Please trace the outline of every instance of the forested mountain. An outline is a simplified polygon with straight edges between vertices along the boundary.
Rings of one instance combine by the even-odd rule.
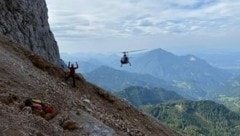
[[[156,118],[160,121],[166,123],[170,127],[180,132],[184,135],[189,136],[197,136],[201,135],[206,136],[239,136],[240,132],[240,118],[239,114],[233,112],[228,109],[224,106],[211,101],[184,101],[164,104],[145,106],[141,108]]]
[[[164,89],[160,88],[152,88],[150,89],[142,87],[136,86],[132,86],[127,88],[122,91],[118,92],[117,93],[118,96],[127,100],[132,104],[136,106],[146,105],[151,104],[157,104],[171,102],[181,100],[185,99],[184,98],[176,93],[172,91],[168,91]]]

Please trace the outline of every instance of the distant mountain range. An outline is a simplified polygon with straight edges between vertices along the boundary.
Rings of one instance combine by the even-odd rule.
[[[130,86],[135,86],[154,87],[164,87],[169,88],[167,87],[168,83],[166,81],[162,80],[147,74],[141,74],[133,73],[125,71],[118,70],[111,68],[107,66],[100,66],[100,67],[88,73],[85,73],[83,74],[85,78],[89,81],[98,85],[101,87],[102,87],[109,91],[120,91]]]
[[[132,58],[130,59],[132,66],[125,65],[122,67],[120,67],[120,57],[114,55],[108,56],[104,56],[98,55],[97,58],[88,58],[88,60],[79,60],[80,65],[80,69],[88,80],[96,84],[109,90],[115,90],[119,91],[129,86],[142,84],[142,86],[149,87],[151,86],[156,87],[161,87],[165,88],[169,90],[173,90],[179,94],[185,97],[190,98],[200,99],[207,98],[210,93],[218,92],[225,87],[225,82],[232,77],[232,74],[225,70],[213,67],[203,60],[193,55],[179,56],[173,54],[164,50],[160,49],[156,49],[148,52],[139,54],[131,55]],[[140,77],[144,75],[146,77]]]

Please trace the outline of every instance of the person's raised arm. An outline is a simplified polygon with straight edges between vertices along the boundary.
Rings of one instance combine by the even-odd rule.
[[[69,60],[68,67],[69,69],[70,66],[70,62]]]
[[[78,63],[76,61],[76,69],[78,69]]]

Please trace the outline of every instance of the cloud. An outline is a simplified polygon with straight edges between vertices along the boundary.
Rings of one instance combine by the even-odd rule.
[[[175,1],[171,2],[170,0],[170,6],[171,4],[172,8],[177,8],[189,10],[196,9],[198,9],[213,5],[213,4],[217,3],[217,0],[177,0],[179,1]]]
[[[217,26],[228,25],[228,24],[232,26],[233,22],[227,22],[233,19],[234,22],[234,14],[240,15],[236,10],[232,10],[239,6],[239,2],[235,1],[225,2],[227,1],[207,0],[187,0],[169,1],[163,0],[163,2],[155,0],[130,0],[105,2],[98,0],[91,0],[87,1],[81,0],[71,0],[69,1],[63,0],[59,3],[64,5],[55,7],[64,7],[69,10],[62,10],[62,8],[58,9],[54,8],[52,14],[51,12],[52,18],[50,21],[54,29],[55,25],[57,27],[63,26],[62,29],[69,29],[69,27],[64,27],[71,25],[73,30],[80,31],[89,34],[89,31],[94,30],[101,35],[103,31],[112,33],[108,35],[115,35],[119,36],[119,33],[129,33],[121,35],[132,35],[136,34],[136,29],[141,30],[143,34],[148,34],[150,28],[162,30],[169,30],[170,33],[175,33],[176,30],[180,30],[184,33],[195,29],[191,26],[198,27],[199,29],[208,27],[209,30],[215,25],[214,29],[218,29]],[[54,0],[50,0],[58,4],[58,1]],[[186,12],[186,9],[191,10]],[[189,25],[188,29],[185,27]],[[97,35],[95,32],[93,35]]]
[[[236,35],[240,35],[240,12],[238,12],[240,5],[240,0],[160,0],[114,0],[109,1],[95,0],[47,0],[49,12],[49,19],[51,27],[57,39],[64,40],[86,39],[91,40],[96,39],[119,38],[128,39],[136,37],[141,37],[145,36],[150,37],[180,37],[184,36],[188,37],[195,36],[199,37],[203,36],[216,37],[223,37],[225,34],[226,40],[229,34]]]

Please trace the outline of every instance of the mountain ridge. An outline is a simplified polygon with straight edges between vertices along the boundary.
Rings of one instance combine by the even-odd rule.
[[[108,66],[101,66],[96,69],[90,72],[86,73],[83,74],[86,79],[110,91],[120,91],[125,88],[131,86],[137,85],[141,85],[147,87],[153,87],[166,86],[166,81],[158,79],[150,75],[144,74],[139,74],[126,71],[122,70],[118,70],[110,67]]]

